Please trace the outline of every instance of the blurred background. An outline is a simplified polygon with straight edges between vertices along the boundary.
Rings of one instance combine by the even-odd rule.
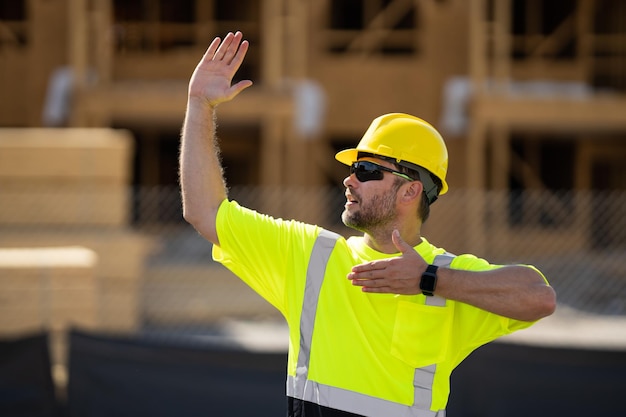
[[[472,252],[495,263],[528,262],[542,270],[558,293],[557,314],[503,342],[510,350],[476,358],[494,371],[496,358],[528,372],[538,366],[549,397],[533,403],[532,415],[582,415],[625,412],[616,393],[625,391],[626,357],[626,1],[615,0],[0,0],[0,330],[1,344],[0,415],[167,415],[203,413],[237,415],[234,406],[246,406],[241,415],[278,415],[283,407],[286,331],[279,314],[211,258],[211,246],[182,220],[178,173],[179,134],[185,109],[188,78],[212,38],[240,29],[252,45],[236,79],[252,79],[255,85],[218,110],[218,133],[231,197],[244,205],[278,217],[300,219],[349,235],[340,218],[346,167],[333,160],[336,151],[355,145],[374,117],[389,112],[406,112],[427,119],[441,131],[449,147],[449,192],[434,205],[423,234],[432,243],[457,254]],[[502,403],[490,408],[474,399],[451,405],[449,416],[527,415],[529,411],[501,393]],[[522,377],[489,388],[536,394],[537,372]],[[487,377],[481,362],[459,378],[459,393]],[[555,386],[579,402],[561,402]],[[241,390],[259,395],[241,405]],[[594,388],[581,384],[579,378],[596,381]]]

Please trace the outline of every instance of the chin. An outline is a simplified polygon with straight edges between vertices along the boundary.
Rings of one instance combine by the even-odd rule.
[[[350,227],[354,227],[353,224],[354,223],[353,220],[348,212],[344,210],[344,211],[341,216],[341,219],[344,225]]]
[[[344,211],[344,212],[341,217],[343,224],[348,227],[361,232],[363,230],[359,225],[357,221],[348,214]]]

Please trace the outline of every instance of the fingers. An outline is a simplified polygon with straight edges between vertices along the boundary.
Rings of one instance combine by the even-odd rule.
[[[235,63],[238,67],[241,63],[247,51],[249,45],[248,41],[242,40],[243,35],[239,30],[235,33],[229,32],[221,42],[219,37],[217,37],[213,40],[205,55],[207,59],[215,61],[223,61],[227,64]]]
[[[403,294],[415,294],[417,293],[411,289],[413,288],[409,285],[397,285],[403,283],[396,283],[393,285],[389,285],[389,283],[377,280],[370,281],[368,280],[363,280],[361,281],[354,281],[351,283],[355,286],[360,286],[362,292],[371,293],[380,293]]]
[[[245,40],[241,42],[241,43],[236,51],[235,55],[231,58],[230,59],[229,64],[234,66],[235,70],[238,70],[242,63],[247,52],[249,46],[249,42]]]
[[[361,264],[352,267],[352,273],[362,273],[374,271],[379,270],[384,270],[388,261],[386,260],[381,260],[377,261],[374,261]]]
[[[369,287],[363,287],[361,292],[374,293],[398,293],[389,287],[381,287],[377,288]]]
[[[228,48],[225,52],[223,59],[229,64],[236,64],[233,59],[237,58],[240,63],[243,59],[243,57],[247,51],[248,45],[248,41],[242,40],[243,36],[241,32],[237,31],[233,36],[232,40]]]
[[[372,287],[380,287],[387,286],[386,281],[382,280],[374,279],[353,279],[352,281],[352,285],[357,286],[374,288]]]
[[[203,56],[204,60],[213,61],[225,61],[229,65],[235,56],[239,56],[239,60],[243,61],[243,56],[247,50],[249,45],[248,41],[242,41],[243,34],[239,31],[234,34],[230,32],[225,36],[223,40],[219,37],[215,37],[211,43]]]
[[[221,38],[217,37],[216,37],[211,43],[208,48],[203,57],[203,60],[212,60],[221,42]]]
[[[215,53],[212,58],[215,61],[219,61],[223,60],[227,53],[235,37],[235,35],[230,31],[224,38],[219,47]]]

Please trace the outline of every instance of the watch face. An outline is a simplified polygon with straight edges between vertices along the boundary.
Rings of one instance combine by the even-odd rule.
[[[428,274],[423,274],[422,277],[420,284],[420,289],[428,291],[433,291],[434,289],[436,278],[434,275]]]

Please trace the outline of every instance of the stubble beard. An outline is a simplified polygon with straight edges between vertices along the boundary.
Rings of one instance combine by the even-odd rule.
[[[382,194],[373,196],[366,204],[359,198],[359,211],[349,212],[347,208],[343,212],[341,217],[344,224],[349,227],[365,233],[370,233],[393,222],[396,218],[396,211],[395,202],[397,187],[393,187]]]

